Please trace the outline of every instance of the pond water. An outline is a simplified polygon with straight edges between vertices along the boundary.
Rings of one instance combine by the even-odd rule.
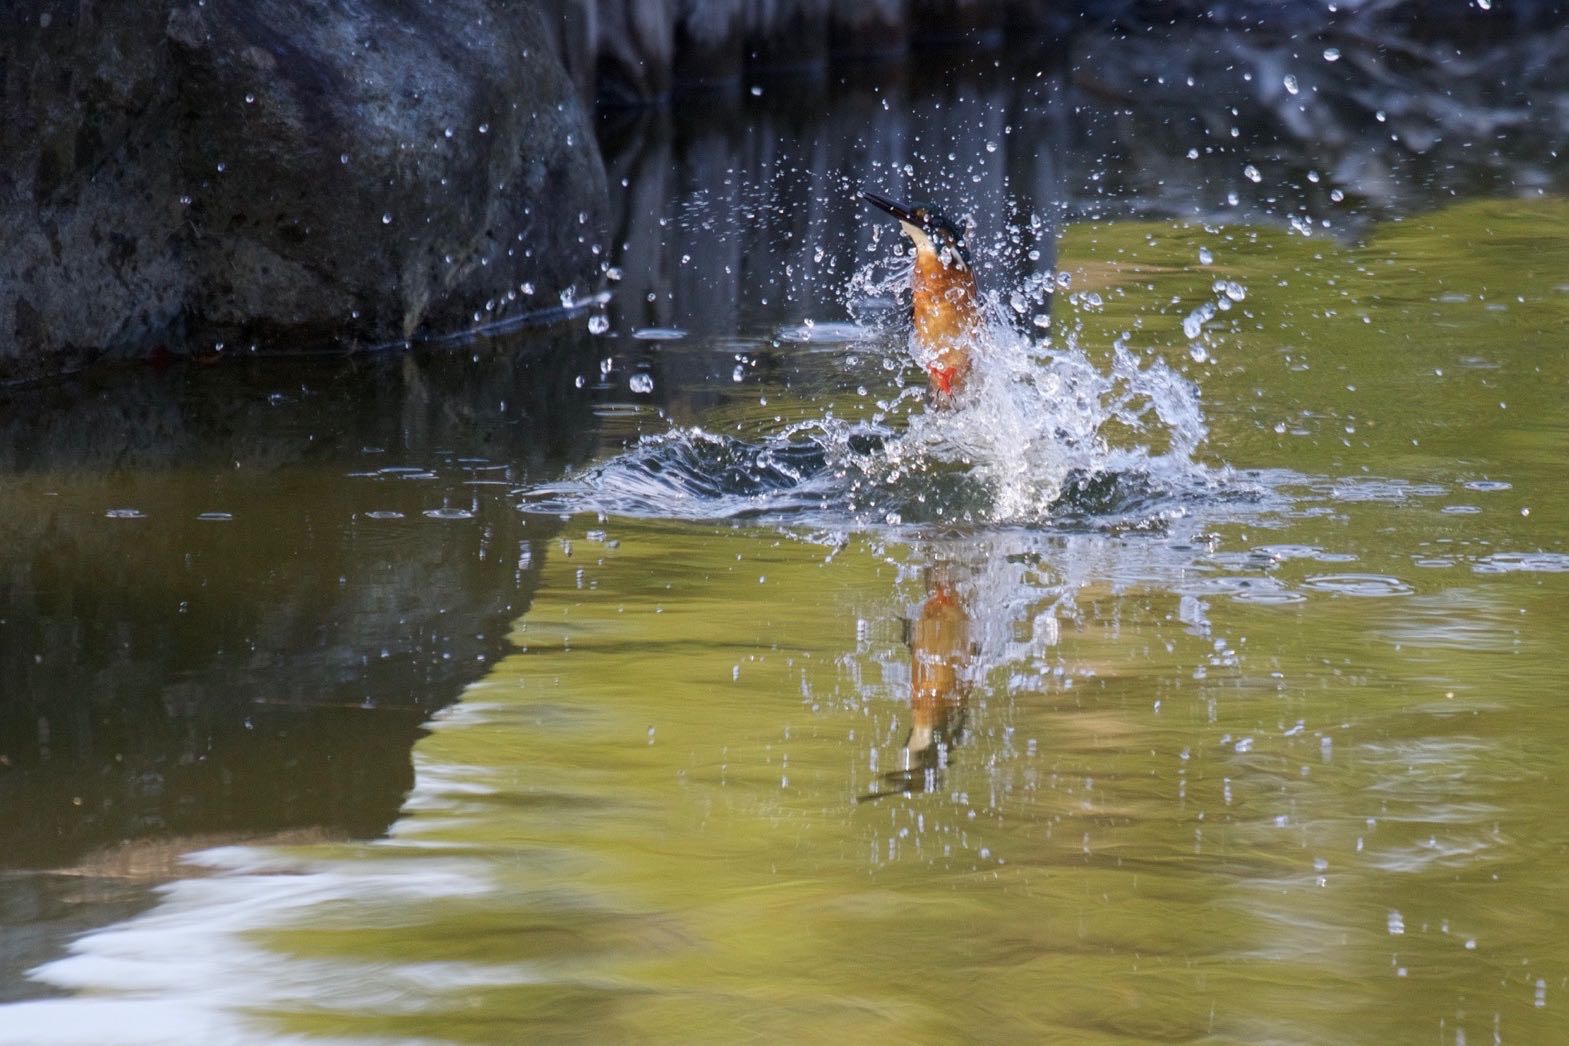
[[[114,372],[9,403],[4,420],[0,562],[0,1042],[641,1039],[1329,1042],[1545,1042],[1562,1035],[1569,978],[1569,828],[1562,815],[1569,742],[1563,615],[1569,607],[1569,209],[1562,166],[1528,138],[1404,146],[1383,115],[1348,121],[1333,155],[1287,133],[1212,53],[1203,120],[1164,87],[1137,105],[1077,64],[1020,56],[919,91],[894,79],[820,94],[769,84],[743,106],[609,118],[604,137],[619,210],[612,300],[563,326],[378,358]],[[853,197],[860,186],[927,195],[970,222],[993,319],[971,388],[951,411],[926,400],[899,298],[902,254],[893,226]]]

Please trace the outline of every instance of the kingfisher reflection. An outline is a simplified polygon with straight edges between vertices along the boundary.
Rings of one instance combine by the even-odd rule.
[[[906,621],[905,639],[910,651],[910,690],[911,726],[899,756],[899,767],[880,776],[880,787],[859,799],[862,803],[891,795],[933,791],[949,761],[951,750],[963,741],[976,647],[971,636],[972,612],[959,584],[959,569],[950,562],[937,562],[924,570],[927,597],[914,618]]]

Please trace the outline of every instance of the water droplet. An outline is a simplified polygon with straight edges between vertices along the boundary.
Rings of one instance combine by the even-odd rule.
[[[1339,202],[1343,201],[1344,197],[1343,191],[1337,188],[1332,190],[1330,193],[1330,199],[1334,202]]]
[[[632,375],[629,379],[629,388],[633,393],[644,394],[652,393],[654,386],[654,379],[649,373],[640,372]]]
[[[1190,160],[1195,160],[1199,158],[1199,152],[1197,148],[1190,148],[1187,152],[1186,157]]]
[[[1251,164],[1247,164],[1244,168],[1243,174],[1252,182],[1257,183],[1261,182],[1261,174],[1257,167]]]
[[[985,150],[989,153],[995,153],[997,149],[997,143],[989,141],[985,143]]]
[[[478,127],[479,133],[483,135],[488,133],[490,129],[490,125],[487,123],[481,123]]]
[[[589,332],[596,335],[605,333],[609,328],[610,322],[607,316],[601,313],[597,313],[589,318],[587,325]]]
[[[382,221],[384,225],[392,223],[393,215],[389,212],[385,212],[382,217]]]
[[[1287,74],[1283,79],[1283,85],[1288,93],[1293,96],[1299,94],[1299,86],[1296,76]]]
[[[1335,62],[1340,58],[1341,54],[1337,48],[1329,47],[1323,51],[1323,58],[1328,62]]]
[[[349,161],[349,154],[345,153],[340,153],[340,164],[346,165]]]
[[[252,93],[247,93],[244,97],[246,104],[254,104],[255,100],[255,95]]]
[[[763,94],[763,87],[754,84],[750,89],[750,94],[754,97],[761,97]]]
[[[1214,258],[1212,253],[1208,247],[1200,247],[1198,253],[1198,259],[1201,264],[1206,265],[1213,264]]]

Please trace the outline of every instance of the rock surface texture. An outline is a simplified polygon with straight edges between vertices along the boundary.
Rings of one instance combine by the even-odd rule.
[[[598,277],[608,195],[589,119],[557,55],[552,28],[534,5],[500,0],[337,0],[307,5],[270,0],[95,5],[73,0],[26,0],[13,6],[0,45],[0,315],[0,383],[67,373],[103,356],[172,351],[370,345],[443,332],[559,304],[562,290],[585,291]]]

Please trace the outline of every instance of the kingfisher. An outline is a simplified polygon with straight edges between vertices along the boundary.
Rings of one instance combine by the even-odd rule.
[[[863,188],[860,197],[897,219],[906,235],[914,242],[915,255],[911,281],[915,334],[931,386],[945,404],[951,402],[970,370],[970,352],[982,326],[981,301],[963,231],[931,204],[908,205]]]

